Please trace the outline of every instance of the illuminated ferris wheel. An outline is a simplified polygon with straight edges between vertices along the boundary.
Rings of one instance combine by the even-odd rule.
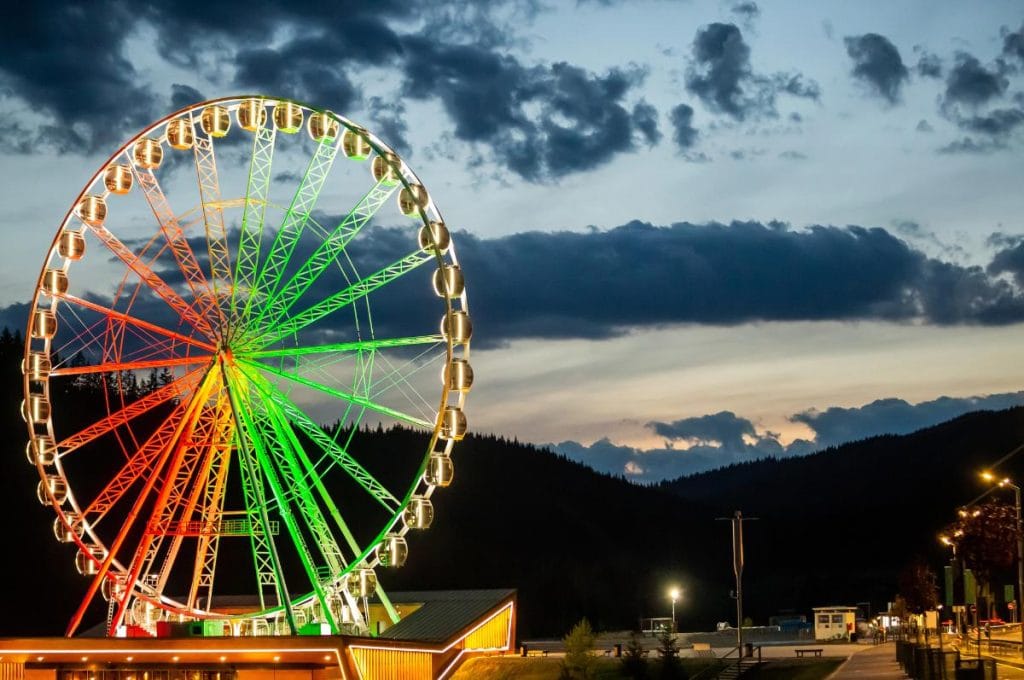
[[[433,518],[432,491],[452,482],[451,446],[465,435],[464,401],[474,378],[468,361],[471,328],[463,279],[446,226],[426,189],[405,163],[375,135],[339,115],[286,100],[246,97],[208,101],[176,112],[141,131],[107,160],[86,185],[59,227],[43,264],[32,303],[23,364],[28,457],[40,475],[38,499],[55,510],[56,539],[74,545],[77,570],[91,580],[67,631],[72,635],[98,593],[108,601],[107,633],[123,635],[130,625],[153,632],[161,622],[212,620],[238,634],[295,633],[311,625],[329,633],[366,632],[372,595],[395,622],[398,616],[377,581],[377,571],[405,563],[408,531],[428,528]],[[216,595],[255,593],[251,607],[227,611]],[[369,436],[371,424],[393,435]]]

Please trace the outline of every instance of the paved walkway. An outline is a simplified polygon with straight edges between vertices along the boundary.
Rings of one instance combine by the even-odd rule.
[[[885,644],[858,651],[850,656],[848,660],[833,673],[829,680],[904,680],[908,677],[899,666],[895,658],[895,646],[891,644]]]

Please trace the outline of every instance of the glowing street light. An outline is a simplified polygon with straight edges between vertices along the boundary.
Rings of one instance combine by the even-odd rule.
[[[672,625],[672,632],[676,633],[676,625],[675,606],[677,601],[681,595],[681,590],[677,587],[672,587],[669,592],[668,595],[671,600],[672,607],[671,611]]]
[[[1017,560],[1018,572],[1017,595],[1017,606],[1018,618],[1024,613],[1022,606],[1024,602],[1024,535],[1022,529],[1021,488],[1006,477],[996,482],[996,478],[990,471],[986,471],[981,474],[983,479],[991,483],[995,482],[999,488],[1010,488],[1014,490],[1017,543]],[[1024,659],[1024,624],[1021,624],[1021,654]]]

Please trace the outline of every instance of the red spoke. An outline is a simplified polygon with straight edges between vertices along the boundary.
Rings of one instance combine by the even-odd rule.
[[[127,423],[139,415],[173,399],[183,397],[198,384],[203,369],[196,369],[191,372],[157,389],[107,417],[68,437],[57,444],[58,454],[62,457]]]
[[[195,301],[196,312],[204,321],[216,317],[223,328],[224,322],[217,298],[195,256],[174,213],[153,172],[133,166],[133,171],[154,214],[162,232],[182,273]]]
[[[216,337],[208,321],[202,314],[198,313],[146,263],[112,233],[102,225],[97,226],[89,225],[89,229],[98,236],[101,241],[112,252],[152,290],[156,295],[162,299],[185,321],[197,330],[203,333],[209,338]]]
[[[51,371],[51,376],[73,376],[99,373],[141,370],[152,368],[170,367],[208,363],[213,359],[213,355],[199,355],[191,357],[171,358],[145,361],[113,362],[87,366],[60,368]]]
[[[154,467],[154,472],[148,476],[118,534],[110,545],[106,556],[79,607],[69,624],[66,635],[71,637],[77,629],[88,607],[106,576],[112,563],[127,537],[160,476],[157,472],[167,467],[167,479],[174,479],[186,447],[181,442],[183,432],[194,427],[217,375],[217,370],[207,372],[202,384],[189,402],[178,406],[185,411],[169,437],[160,437],[157,445],[152,447],[158,454],[159,459]],[[134,587],[142,564],[141,556],[147,553],[152,536],[144,533],[140,544],[137,548],[122,598],[111,628],[117,628],[124,613],[124,609]],[[153,516],[160,513],[171,491],[170,484],[164,484],[152,512]]]
[[[143,329],[189,344],[205,349],[214,354],[217,350],[215,346],[199,340],[175,332],[98,304],[67,293],[63,293],[56,296],[60,299],[106,315],[111,318],[136,327]]]

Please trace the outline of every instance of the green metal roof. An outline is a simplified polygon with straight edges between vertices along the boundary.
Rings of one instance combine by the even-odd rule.
[[[397,592],[388,594],[394,605],[422,604],[419,608],[382,633],[380,638],[432,642],[443,642],[449,640],[475,623],[485,615],[515,595],[516,589],[491,589],[485,590],[427,591]]]

